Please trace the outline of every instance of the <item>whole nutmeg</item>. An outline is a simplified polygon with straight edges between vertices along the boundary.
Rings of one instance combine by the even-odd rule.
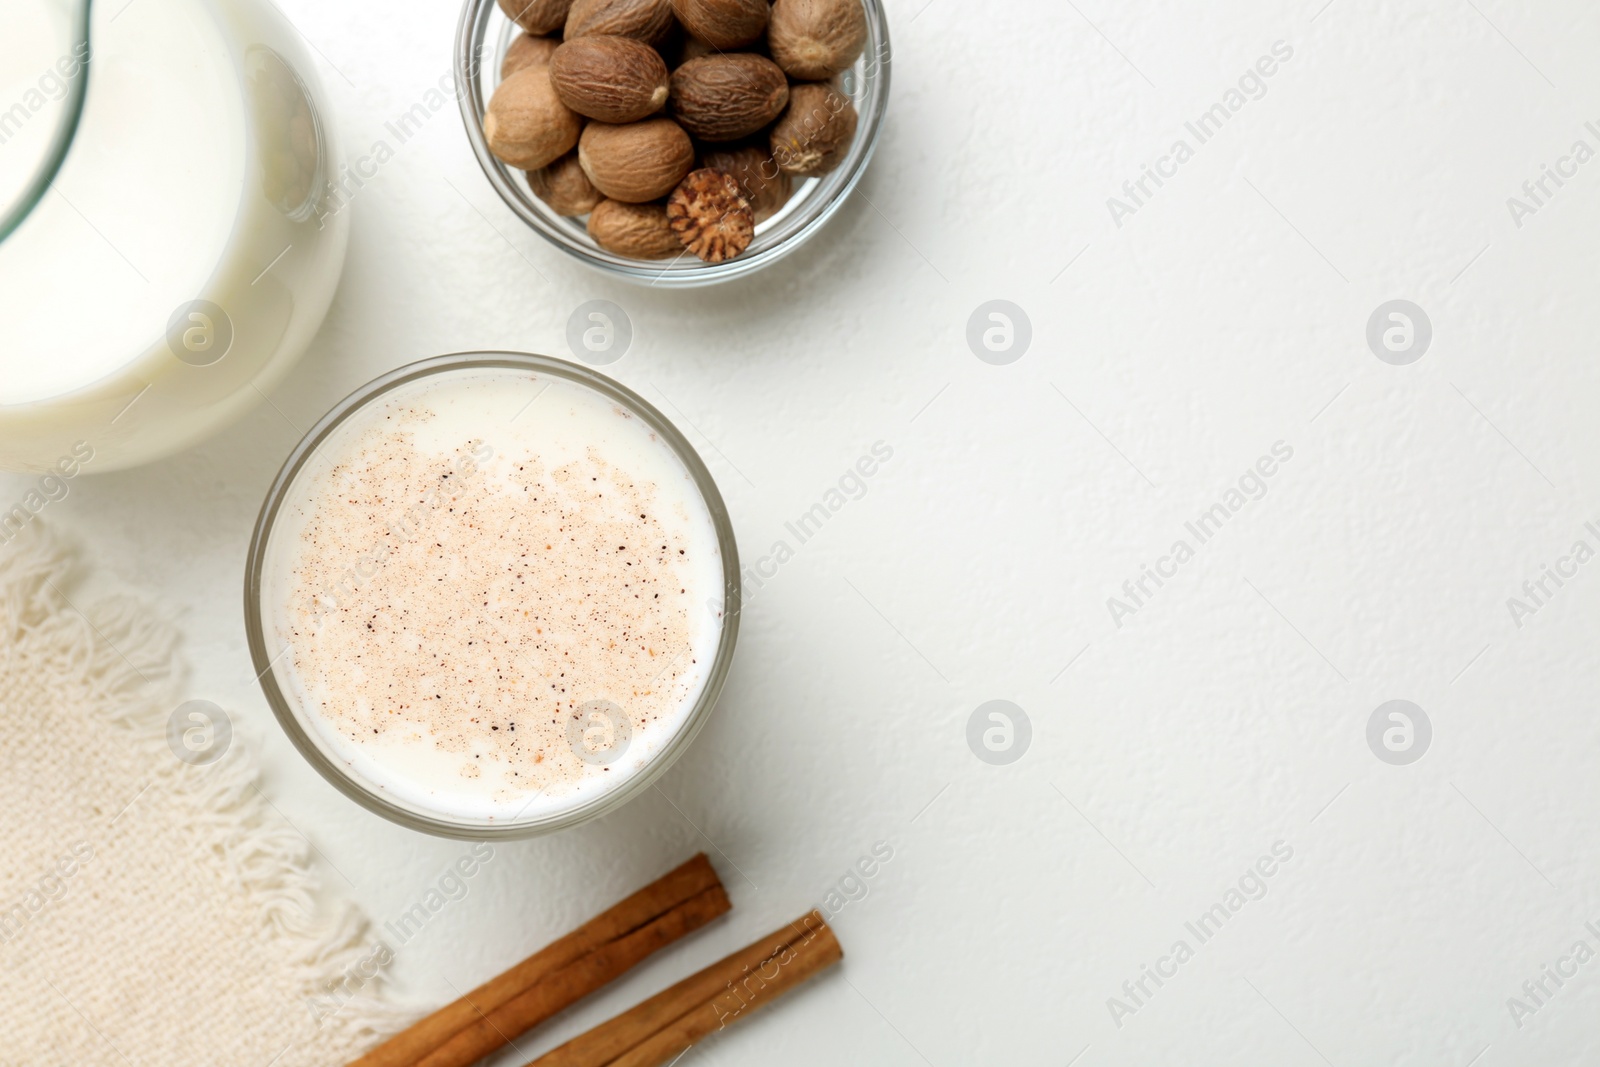
[[[608,35],[628,37],[658,46],[665,41],[673,29],[673,17],[670,0],[573,0],[565,21],[564,36],[567,40],[594,35]]]
[[[805,83],[792,86],[788,108],[770,133],[773,157],[783,172],[799,177],[815,177],[828,173],[838,166],[855,136],[858,124],[858,114],[852,102],[832,86],[824,83]]]
[[[667,205],[667,213],[672,230],[685,247],[704,261],[715,264],[736,257],[747,249],[754,235],[754,219],[752,205],[741,195],[737,181],[730,175],[717,169],[701,169],[689,174],[672,194]]]
[[[669,222],[666,207],[660,204],[635,204],[603,199],[590,213],[587,225],[588,234],[603,248],[620,255],[643,259],[663,259],[681,256],[685,249]]]
[[[547,37],[539,37],[524,33],[518,35],[509,46],[502,62],[501,71],[502,80],[523,69],[531,67],[547,67],[551,56],[559,45],[560,41]]]
[[[768,40],[773,60],[789,75],[797,80],[818,81],[832,77],[850,67],[863,52],[867,37],[866,15],[860,0],[776,0],[772,7],[768,31]]]
[[[579,114],[608,123],[630,123],[644,118],[660,110],[666,103],[669,91],[669,73],[660,55],[651,47],[634,39],[618,36],[584,36],[568,41],[557,48],[550,61],[550,77],[562,101]]]
[[[553,34],[564,26],[573,0],[498,0],[501,10],[527,32],[534,35]]]
[[[583,170],[575,152],[570,152],[544,168],[528,172],[527,179],[532,192],[559,214],[567,216],[579,216],[589,213],[604,197],[592,184]]]
[[[671,75],[671,102],[674,115],[690,133],[703,140],[715,142],[733,141],[758,131],[780,115],[788,101],[789,87],[783,72],[771,60],[748,52],[697,57],[679,66]]]
[[[673,12],[684,27],[691,35],[717,50],[733,49],[756,41],[766,28],[771,10],[770,0],[671,0]]]
[[[673,190],[694,165],[694,146],[687,133],[671,119],[658,118],[625,125],[591,123],[584,129],[577,154],[583,170],[595,187],[611,199],[625,202],[640,203],[661,198]]]
[[[531,67],[517,72],[501,83],[492,96],[485,113],[483,131],[489,147],[495,156],[511,166],[526,170],[534,170],[549,164],[574,147],[582,128],[582,119],[561,101],[553,86],[547,68]]]
[[[794,180],[781,170],[768,149],[753,145],[743,145],[736,147],[716,147],[702,152],[698,161],[698,167],[719,170],[730,175],[738,182],[741,194],[752,206],[755,222],[759,224],[777,213],[791,198]]]

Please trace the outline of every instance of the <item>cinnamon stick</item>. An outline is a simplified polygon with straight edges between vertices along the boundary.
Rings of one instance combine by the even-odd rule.
[[[578,959],[457,1032],[432,1053],[419,1059],[414,1067],[467,1067],[629,970],[644,958],[729,910],[731,906],[724,889],[715,885],[645,926]]]
[[[665,1065],[707,1035],[747,1016],[843,958],[842,948],[820,913],[814,911],[682,981],[624,1013],[530,1063],[527,1067],[658,1067]]]
[[[352,1063],[349,1067],[465,1067],[612,980],[649,955],[731,909],[721,883],[706,856],[702,853],[470,993],[432,1014]],[[485,1047],[484,1029],[495,1039]],[[474,1034],[451,1045],[466,1030]]]

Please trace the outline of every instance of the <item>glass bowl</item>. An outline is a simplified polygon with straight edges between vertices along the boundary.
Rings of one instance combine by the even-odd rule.
[[[254,528],[247,559],[244,587],[245,625],[251,657],[267,702],[295,748],[330,783],[361,806],[400,825],[439,836],[466,839],[520,838],[550,833],[598,818],[644,792],[685,752],[714,709],[732,661],[739,629],[741,587],[738,551],[729,515],[715,482],[691,444],[656,408],[630,389],[580,365],[544,356],[507,352],[467,352],[425,359],[382,375],[339,402],[299,442],[272,483]],[[723,569],[722,600],[707,608],[719,612],[718,646],[698,696],[672,734],[662,739],[641,769],[578,804],[507,821],[454,817],[413,804],[369,781],[340,758],[294,695],[294,685],[278,676],[289,647],[273,647],[266,591],[274,531],[298,476],[317,455],[317,450],[349,416],[393,391],[429,376],[465,369],[511,369],[538,378],[559,378],[594,391],[647,425],[681,462],[704,501],[714,528]]]
[[[673,261],[648,261],[615,254],[600,248],[587,234],[583,220],[560,216],[530,191],[523,173],[501,162],[489,149],[482,129],[486,104],[500,80],[499,72],[505,52],[520,29],[502,13],[496,0],[466,0],[458,28],[455,60],[457,93],[467,133],[485,175],[509,208],[529,226],[563,251],[600,271],[632,282],[667,288],[701,287],[749,275],[793,252],[820,230],[842,205],[865,172],[880,135],[890,87],[890,47],[887,20],[881,0],[861,0],[867,15],[868,39],[863,56],[836,80],[840,89],[853,100],[860,117],[857,133],[842,164],[824,177],[798,181],[791,199],[778,214],[758,225],[751,245],[740,257],[718,264],[704,263],[687,253]]]

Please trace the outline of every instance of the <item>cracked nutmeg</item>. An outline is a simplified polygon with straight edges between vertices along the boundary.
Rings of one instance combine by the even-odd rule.
[[[750,203],[742,196],[737,179],[725,172],[710,167],[691,172],[671,195],[667,205],[667,213],[671,229],[686,248],[705,262],[716,264],[740,255],[747,249],[754,236],[754,212]]]

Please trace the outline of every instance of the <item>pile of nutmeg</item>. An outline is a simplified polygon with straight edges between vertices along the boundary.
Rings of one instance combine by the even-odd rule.
[[[854,64],[866,45],[867,23],[861,0],[498,0],[500,8],[524,30],[504,56],[501,82],[487,106],[483,133],[492,152],[509,166],[526,170],[531,190],[562,216],[588,216],[587,230],[596,243],[612,253],[642,259],[665,259],[691,253],[712,264],[736,257],[749,247],[756,225],[784,207],[797,180],[824,175],[839,165],[856,133],[856,108],[831,80]]]

